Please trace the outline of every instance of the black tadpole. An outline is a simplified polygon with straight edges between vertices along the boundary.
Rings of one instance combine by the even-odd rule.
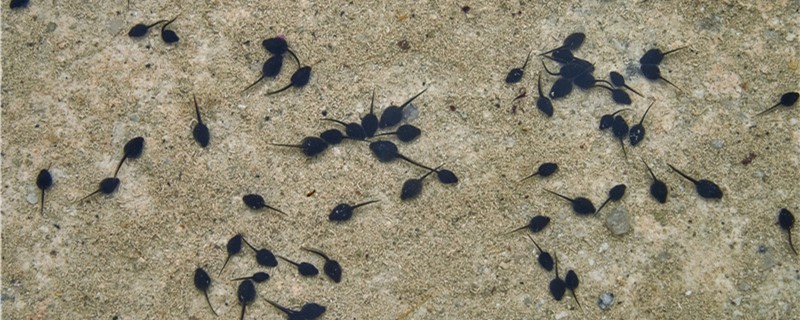
[[[436,172],[441,166],[435,168],[428,168],[429,171],[422,176],[418,179],[413,178],[405,181],[402,187],[400,197],[402,201],[413,199],[417,197],[421,193],[423,186],[423,181],[426,177],[432,173]]]
[[[623,197],[625,193],[627,188],[625,184],[618,184],[613,187],[609,190],[608,197],[603,203],[597,210],[596,213],[599,213],[602,208],[610,201],[618,201]]]
[[[254,210],[260,210],[265,208],[273,210],[286,215],[286,213],[276,208],[270,206],[266,204],[264,199],[261,195],[255,194],[248,194],[242,197],[244,203],[250,208]]]
[[[373,89],[370,108],[370,112],[368,114],[361,118],[361,125],[367,137],[370,138],[374,136],[379,126],[379,120],[377,116],[374,112],[374,103],[375,93]]]
[[[237,297],[239,302],[242,306],[240,320],[244,319],[244,316],[247,305],[251,304],[255,299],[257,293],[253,281],[248,279],[241,282],[237,290]]]
[[[664,182],[656,178],[656,177],[651,169],[644,160],[642,160],[648,171],[653,180],[649,189],[650,195],[660,203],[666,203],[668,194],[668,188]]]
[[[537,78],[537,88],[538,96],[536,102],[537,109],[544,113],[548,117],[552,117],[553,113],[553,106],[551,100],[544,94],[542,90],[541,79],[541,73],[539,73]]]
[[[553,258],[548,252],[541,249],[529,233],[528,238],[532,241],[539,252],[538,257],[537,255],[537,260],[541,267],[548,271],[548,272],[553,270],[554,262]]]
[[[194,284],[197,289],[203,292],[207,301],[209,307],[216,317],[218,315],[211,304],[209,299],[208,292],[212,282],[210,277],[206,271],[202,268],[197,268],[194,275]]]
[[[528,228],[532,233],[536,233],[541,231],[549,224],[551,220],[548,216],[537,215],[532,217],[527,225],[517,228],[508,233],[516,232]]]
[[[566,274],[564,279],[565,287],[570,290],[570,291],[572,295],[579,307],[580,308],[582,309],[581,305],[576,296],[575,291],[578,287],[580,282],[578,277],[576,273],[572,270],[568,270]]]
[[[420,92],[406,101],[402,105],[398,106],[390,106],[385,109],[382,113],[379,120],[379,128],[383,129],[392,127],[398,124],[402,121],[403,116],[402,112],[404,108],[410,104],[418,97],[427,91],[427,87]]]
[[[49,172],[50,166],[46,169],[41,169],[37,177],[36,184],[41,193],[40,208],[40,214],[43,215],[44,206],[45,198],[45,191],[52,187],[53,179],[51,173]]]
[[[655,101],[653,101],[647,108],[645,113],[641,116],[640,122],[631,127],[629,131],[629,139],[631,146],[635,146],[644,139],[646,131],[643,125],[643,122],[646,116],[650,109],[653,105]]]
[[[113,177],[102,179],[97,190],[79,200],[81,202],[95,194],[100,193],[107,195],[112,194],[118,187],[120,183],[120,179]]]
[[[270,143],[274,146],[291,147],[301,149],[304,154],[308,157],[314,157],[320,154],[326,150],[329,145],[326,141],[321,138],[317,137],[305,137],[299,145],[281,144]]]
[[[612,127],[614,122],[615,116],[620,112],[629,110],[631,109],[624,108],[626,109],[622,109],[618,110],[611,114],[606,114],[600,117],[599,128],[600,130],[604,130]]]
[[[771,107],[757,114],[758,116],[773,110],[779,106],[790,107],[796,103],[800,97],[800,94],[797,92],[787,92],[781,96],[780,101]]]
[[[207,147],[209,143],[210,139],[210,135],[208,127],[203,123],[195,95],[193,95],[194,104],[197,118],[197,122],[198,121],[193,130],[193,136],[196,142],[203,148]]]
[[[143,137],[139,136],[132,139],[127,142],[124,147],[124,154],[115,171],[114,177],[116,177],[123,163],[128,159],[137,159],[142,155],[145,141]]]
[[[690,181],[694,183],[696,188],[696,192],[702,197],[708,199],[720,199],[723,197],[723,193],[718,185],[713,182],[709,180],[703,179],[697,180],[683,173],[671,165],[669,163],[668,165],[671,169],[683,177]]]
[[[524,72],[524,70],[526,67],[532,52],[529,52],[524,63],[522,67],[514,68],[510,70],[506,77],[505,82],[508,84],[513,84],[518,83],[522,79]]]
[[[254,82],[244,89],[243,92],[248,90],[254,86],[259,83],[264,79],[270,77],[276,77],[280,72],[282,67],[283,61],[283,56],[279,55],[275,55],[266,60],[262,66],[262,73],[260,77]]]
[[[132,27],[128,33],[128,36],[132,38],[139,38],[144,36],[149,32],[150,28],[151,28],[166,21],[167,20],[161,20],[149,25],[142,23],[137,24],[133,27]]]
[[[226,248],[227,256],[223,265],[220,270],[219,275],[220,275],[226,266],[230,258],[234,255],[238,254],[241,250],[243,238],[241,234],[237,234],[227,241]]]
[[[554,299],[558,301],[562,300],[566,290],[566,284],[564,280],[559,277],[558,270],[558,265],[557,256],[555,256],[555,266],[556,274],[554,279],[550,281],[549,287],[551,294],[554,298]]]
[[[180,38],[178,36],[173,30],[167,29],[165,29],[179,17],[177,15],[176,17],[169,21],[164,24],[161,29],[161,37],[164,42],[168,44],[172,44],[178,42]]]
[[[271,250],[265,248],[257,249],[246,240],[242,239],[246,245],[254,251],[256,255],[256,261],[259,265],[269,267],[276,267],[278,264],[276,257]]]
[[[268,273],[264,272],[256,272],[251,276],[247,277],[243,277],[231,279],[231,281],[236,281],[251,280],[255,282],[256,283],[262,283],[269,280],[270,279],[270,275]]]
[[[791,231],[795,222],[795,218],[793,214],[786,208],[782,208],[778,215],[778,223],[780,227],[788,233],[788,239],[791,249],[796,256],[798,254],[793,245],[792,239],[792,235]]]
[[[342,274],[342,270],[341,266],[338,261],[332,259],[326,255],[326,254],[319,250],[307,248],[301,248],[304,250],[315,254],[323,258],[325,261],[323,268],[324,273],[333,281],[338,284],[341,280]]]
[[[374,203],[380,200],[373,200],[354,205],[346,204],[347,203],[342,203],[338,205],[330,212],[329,217],[329,221],[345,221],[349,220],[352,216],[355,209],[362,206]]]
[[[552,163],[546,162],[548,163],[543,163],[538,167],[537,171],[531,174],[520,180],[520,182],[528,179],[534,176],[538,175],[542,177],[548,177],[554,173],[558,170],[558,166],[556,163]]]
[[[544,190],[552,194],[571,202],[573,210],[576,214],[583,215],[594,214],[596,211],[594,206],[590,200],[586,198],[582,197],[570,198],[555,192],[545,189]]]
[[[279,258],[296,266],[298,271],[300,275],[304,276],[309,277],[315,276],[319,274],[319,270],[312,264],[307,262],[302,262],[298,263],[288,259],[282,256],[276,256]]]
[[[286,86],[280,89],[273,91],[267,93],[267,95],[271,95],[279,93],[288,89],[292,87],[299,88],[305,87],[309,83],[312,69],[310,66],[303,66],[295,71],[292,75],[290,79],[290,83]]]

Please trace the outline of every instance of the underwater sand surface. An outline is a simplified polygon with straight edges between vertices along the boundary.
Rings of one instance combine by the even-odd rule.
[[[2,11],[2,314],[9,319],[214,319],[201,292],[193,287],[193,270],[203,266],[214,280],[208,297],[221,318],[239,318],[235,278],[266,270],[272,279],[257,286],[258,299],[247,308],[246,319],[277,319],[285,317],[263,299],[295,307],[311,301],[327,306],[326,319],[643,319],[800,318],[800,258],[790,252],[786,234],[776,224],[779,208],[800,212],[800,110],[797,106],[755,116],[777,102],[783,92],[800,90],[799,53],[800,1],[506,1],[493,3],[436,1],[349,2],[155,1],[32,1],[28,9],[11,11],[5,1]],[[426,171],[404,162],[378,163],[365,143],[346,141],[313,159],[270,143],[294,143],[338,125],[318,120],[326,115],[349,123],[368,113],[373,89],[377,112],[427,89],[414,103],[419,116],[408,121],[424,131],[416,142],[398,145],[402,154],[428,166],[443,164],[461,178],[457,185],[442,185],[429,176],[418,199],[399,201],[401,183]],[[623,155],[618,140],[596,128],[600,116],[620,109],[604,89],[580,90],[553,102],[555,114],[548,119],[534,107],[537,75],[543,71],[538,53],[557,47],[573,31],[588,36],[576,55],[594,63],[597,79],[618,70],[644,98],[632,94],[631,111],[621,113],[632,126],[652,101],[656,101],[645,120],[646,139]],[[248,247],[231,259],[220,277],[227,240],[239,232],[255,246],[322,267],[322,260],[300,248],[317,247],[343,264],[343,281],[337,284],[323,277],[303,278],[286,262],[273,269],[258,268]],[[287,58],[282,74],[241,92],[259,76],[266,55],[261,40],[283,34],[304,65],[313,66],[310,85],[267,97],[266,92],[285,86],[296,65]],[[547,286],[554,275],[536,265],[536,250],[524,231],[508,234],[538,213],[552,218],[550,225],[533,237],[542,248],[557,255],[560,275],[573,268],[579,276],[578,305],[569,293],[559,302],[551,297]],[[76,201],[97,189],[98,181],[114,173],[126,141],[138,135],[146,138],[143,157],[125,163],[118,174],[122,182],[115,194]],[[576,216],[567,202],[543,190],[586,197],[599,206],[613,185],[626,183],[628,193],[595,216]],[[638,71],[640,56],[650,48],[672,49],[686,46],[661,62],[662,75],[681,89],[643,78]],[[164,44],[156,27],[142,40],[130,39],[126,34],[133,25],[178,17],[170,26],[182,39],[175,45]],[[726,195],[717,202],[697,197],[693,184],[671,171],[667,163],[694,177],[714,180]],[[212,143],[204,150],[191,138],[195,119],[192,95],[196,95]],[[328,214],[337,203],[357,203],[380,200],[362,208],[347,223],[329,223]],[[642,160],[670,187],[667,203],[659,204],[647,194],[651,179]],[[40,214],[36,174],[50,166],[55,183],[47,192],[44,213]],[[240,200],[247,193],[263,194],[268,204],[288,214],[250,210]],[[617,237],[606,227],[606,217],[614,211],[628,218],[632,230]],[[521,180],[544,162],[557,162],[561,169],[551,177]],[[521,65],[529,51],[534,53],[519,84],[505,85],[506,72]],[[615,294],[609,310],[600,310],[596,301],[604,291]],[[542,74],[545,94],[556,78]],[[524,87],[528,97],[514,101]]]

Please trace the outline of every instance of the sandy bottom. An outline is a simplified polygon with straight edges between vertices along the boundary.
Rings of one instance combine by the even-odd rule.
[[[13,12],[4,1],[2,15],[2,313],[9,319],[214,319],[203,296],[193,285],[194,269],[204,267],[214,279],[208,297],[221,318],[236,319],[241,311],[233,279],[266,270],[272,279],[257,286],[258,298],[247,308],[246,319],[277,319],[284,316],[264,299],[295,307],[311,301],[327,306],[326,319],[491,319],[800,318],[800,257],[791,253],[786,234],[775,224],[780,207],[800,213],[800,129],[797,106],[755,116],[776,103],[782,93],[800,89],[798,1],[678,1],[584,1],[559,4],[511,1],[497,4],[405,1],[380,4],[329,1],[269,2],[209,1],[196,2],[120,1],[32,1],[28,9]],[[445,185],[428,176],[421,195],[412,201],[400,201],[401,184],[427,172],[404,161],[378,163],[365,142],[345,141],[311,160],[295,149],[276,147],[270,143],[293,143],[339,125],[318,119],[325,117],[351,122],[368,113],[373,90],[377,113],[428,88],[414,103],[418,116],[407,121],[423,130],[418,140],[398,146],[402,155],[428,166],[442,165],[458,174],[459,184]],[[557,47],[572,32],[585,32],[586,40],[574,54],[593,63],[598,79],[616,70],[644,97],[632,95],[631,110],[619,113],[633,126],[651,102],[656,101],[644,121],[648,135],[635,148],[626,143],[627,159],[611,133],[597,130],[599,116],[618,110],[605,89],[579,90],[553,102],[555,114],[549,119],[535,108],[537,75],[543,73],[540,52]],[[341,263],[345,275],[338,285],[323,276],[302,279],[288,262],[273,268],[259,268],[247,246],[219,273],[226,256],[226,241],[239,232],[251,243],[289,258],[322,266],[323,260],[300,248],[316,247]],[[265,93],[288,84],[296,62],[287,58],[282,73],[243,92],[258,76],[267,57],[260,40],[283,34],[302,64],[313,67],[310,85],[269,96]],[[571,268],[580,276],[577,301],[568,293],[561,302],[553,300],[547,286],[555,274],[537,266],[537,251],[525,232],[508,233],[538,214],[551,217],[550,225],[532,236],[543,249],[557,255],[561,277]],[[146,139],[144,155],[121,166],[121,184],[114,194],[77,201],[97,189],[100,180],[113,174],[126,141],[140,135]],[[627,184],[627,194],[592,217],[574,215],[568,202],[543,190],[590,198],[598,207],[613,185]],[[638,60],[648,48],[679,49],[661,62],[662,75],[680,89],[638,74]],[[158,26],[144,39],[134,40],[125,35],[134,24],[178,17],[170,26],[182,39],[174,46],[163,43]],[[699,198],[692,183],[673,172],[667,163],[694,177],[714,180],[725,194],[720,201]],[[329,223],[327,215],[336,204],[370,201],[380,202],[359,208],[347,223]],[[195,95],[212,143],[204,149],[192,140]],[[669,186],[667,203],[659,204],[647,193],[651,180],[642,160]],[[36,174],[49,166],[55,182],[40,213]],[[249,192],[263,195],[268,204],[287,213],[249,210],[240,199]],[[520,181],[544,162],[558,162],[560,170],[549,177]],[[522,65],[529,51],[534,53],[519,84],[505,85],[506,72]],[[629,233],[614,235],[605,220],[614,211],[631,225]],[[596,302],[603,292],[614,293],[613,303],[603,311]],[[546,94],[556,78],[545,74],[541,77]],[[514,102],[522,89],[528,96]]]

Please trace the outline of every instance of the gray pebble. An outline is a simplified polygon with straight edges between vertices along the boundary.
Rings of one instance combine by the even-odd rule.
[[[55,31],[57,27],[57,24],[52,22],[49,22],[46,28],[46,32],[50,33],[51,32]]]
[[[417,118],[419,114],[419,112],[415,105],[413,103],[409,103],[406,107],[404,107],[402,111],[403,113],[403,119],[408,122],[409,122]]]
[[[605,310],[611,309],[610,308],[614,299],[614,294],[610,292],[603,292],[599,297],[597,303],[600,309]]]
[[[715,139],[710,142],[710,144],[711,146],[716,149],[720,149],[724,148],[725,144],[723,140],[717,139]]]
[[[26,197],[27,202],[31,204],[38,204],[39,200],[39,195],[36,193],[28,193]]]
[[[627,210],[619,207],[614,209],[607,215],[606,220],[606,226],[612,234],[616,236],[620,236],[625,234],[631,231],[631,226],[629,220]]]

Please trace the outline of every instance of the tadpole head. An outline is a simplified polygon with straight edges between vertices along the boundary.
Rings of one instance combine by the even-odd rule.
[[[370,143],[369,147],[378,160],[383,163],[388,162],[395,160],[398,156],[398,151],[397,146],[393,143],[389,141],[383,140],[378,140]]]
[[[269,38],[262,41],[262,45],[266,51],[272,54],[277,56],[282,55],[288,51],[288,42],[284,38],[278,37],[272,37],[274,38]]]
[[[436,171],[438,180],[442,183],[445,184],[453,184],[458,183],[459,179],[458,178],[452,171],[445,169],[441,169]]]

